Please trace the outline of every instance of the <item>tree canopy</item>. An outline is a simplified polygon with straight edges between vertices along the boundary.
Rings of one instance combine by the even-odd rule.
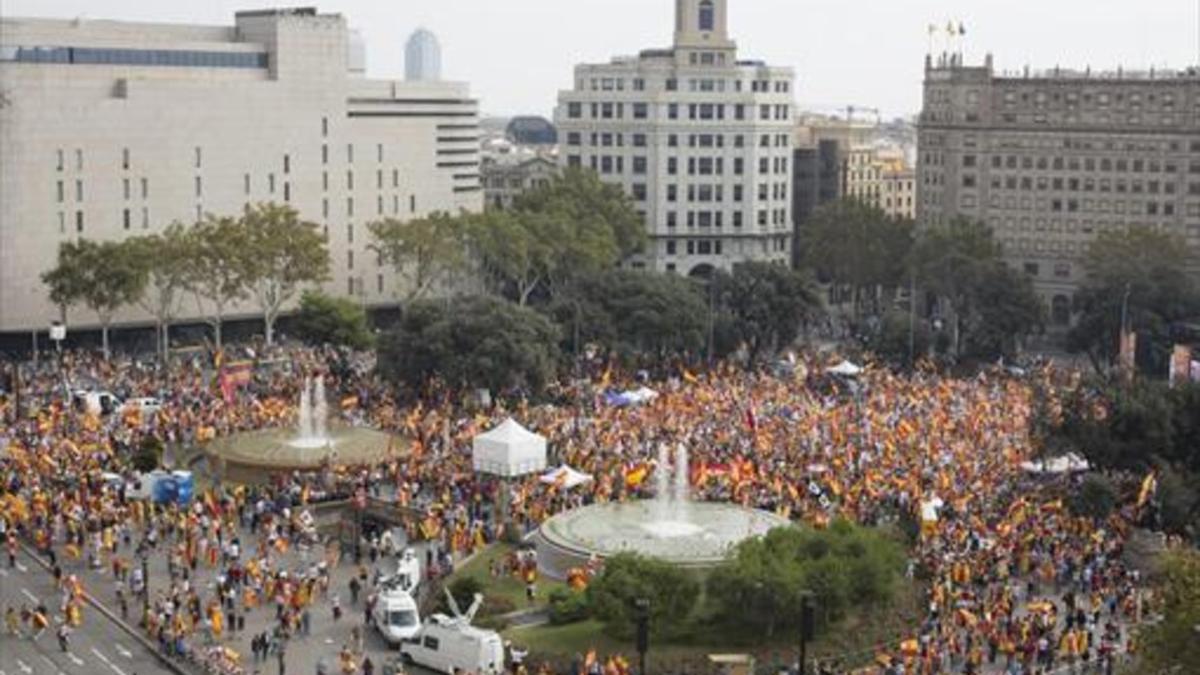
[[[116,312],[122,307],[133,303],[142,293],[147,283],[146,269],[136,260],[134,247],[116,241],[96,242],[84,239],[77,242],[64,242],[60,245],[56,267],[43,274],[41,279],[48,287],[51,300],[64,308],[81,303],[96,314],[102,327],[102,342],[105,359],[109,354],[109,330]]]
[[[915,225],[911,220],[892,218],[879,209],[856,199],[848,198],[819,207],[800,229],[801,259],[805,267],[812,269],[820,280],[831,283],[838,289],[848,292],[852,299],[857,317],[866,310],[875,315],[881,314],[875,290],[880,287],[893,289],[907,282],[907,261],[913,242]]]
[[[1004,265],[1000,246],[994,241],[989,227],[977,221],[958,219],[946,224],[929,227],[922,231],[913,249],[911,262],[918,287],[938,297],[948,311],[955,356],[969,354],[989,359],[1012,353],[1016,338],[1034,331],[1041,325],[1043,309],[1028,279]]]
[[[427,298],[437,287],[448,285],[454,274],[464,269],[467,264],[467,246],[470,218],[467,214],[457,215],[440,212],[410,221],[387,219],[371,223],[367,226],[374,238],[370,248],[377,253],[384,264],[391,264],[404,284],[403,302],[411,302]]]
[[[300,338],[311,344],[328,344],[349,347],[355,349],[364,349],[373,345],[373,338],[366,312],[361,304],[342,298],[334,298],[322,293],[310,291],[303,293],[295,320],[295,331]]]
[[[1126,315],[1129,327],[1151,342],[1168,342],[1171,323],[1193,316],[1200,307],[1196,284],[1187,270],[1190,251],[1181,237],[1143,227],[1134,227],[1126,230],[1102,232],[1092,243],[1084,260],[1087,277],[1075,298],[1075,309],[1078,313],[1078,322],[1069,335],[1069,346],[1072,351],[1089,354],[1096,366],[1111,363],[1117,356],[1121,317]]]
[[[255,298],[262,313],[267,345],[273,344],[275,323],[285,304],[294,299],[303,285],[320,283],[329,280],[330,257],[324,238],[315,224],[300,220],[298,212],[289,206],[268,203],[246,206],[239,225],[243,232],[242,239],[245,247],[239,256],[244,282]]]
[[[700,584],[688,572],[665,562],[632,554],[619,554],[606,560],[602,572],[587,587],[588,604],[594,616],[605,624],[605,628],[610,634],[627,640],[634,634],[638,610],[636,602],[642,598],[648,601],[648,622],[651,635],[665,640],[689,630],[691,616],[699,598]]]
[[[382,338],[379,350],[379,367],[383,375],[394,383],[420,387],[437,378],[454,388],[488,388],[496,392],[512,387],[540,388],[554,377],[560,356],[558,328],[541,314],[505,301],[489,297],[467,297],[441,301],[420,301],[409,305],[397,327]]]
[[[898,587],[904,563],[904,551],[901,544],[873,530],[840,519],[824,530],[789,527],[777,528],[761,538],[752,538],[741,543],[732,559],[714,571],[707,581],[708,595],[718,604],[729,621],[770,636],[784,630],[795,632],[801,624],[801,595],[810,591],[819,623],[826,625],[841,618],[851,607],[882,607],[891,602]]]
[[[732,274],[718,273],[714,279],[719,306],[729,320],[730,335],[736,342],[747,346],[751,362],[757,362],[760,356],[773,353],[793,343],[799,335],[802,326],[822,309],[822,302],[808,275],[785,266],[761,262],[744,262],[735,266]]]

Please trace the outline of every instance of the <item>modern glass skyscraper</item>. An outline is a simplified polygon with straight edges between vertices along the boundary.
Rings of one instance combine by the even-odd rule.
[[[406,46],[406,81],[439,81],[441,77],[441,47],[435,35],[426,29],[419,29],[410,36]]]

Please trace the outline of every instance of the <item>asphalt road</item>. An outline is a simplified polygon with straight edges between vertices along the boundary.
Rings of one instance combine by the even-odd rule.
[[[4,634],[0,636],[0,675],[173,675],[153,654],[93,608],[85,606],[82,625],[74,630],[69,639],[69,652],[61,651],[52,627],[36,642],[27,635],[19,637]],[[53,578],[23,553],[17,558],[17,567],[8,569],[6,556],[0,569],[0,612],[12,605],[19,610],[23,604],[33,608],[40,602],[56,613],[61,597],[54,587]]]

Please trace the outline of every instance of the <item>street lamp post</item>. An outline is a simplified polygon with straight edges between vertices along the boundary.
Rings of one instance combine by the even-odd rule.
[[[812,593],[804,590],[801,595],[801,630],[799,652],[798,675],[806,675],[807,667],[807,643],[815,638],[815,612],[811,603]]]
[[[637,631],[636,635],[637,641],[636,647],[639,654],[639,675],[646,675],[646,657],[649,646],[649,600],[645,598],[638,598],[635,602],[636,613]]]
[[[149,582],[148,571],[149,551],[145,550],[141,556],[142,580],[142,594],[143,606],[142,619],[143,625],[149,626],[148,622],[150,607]]]

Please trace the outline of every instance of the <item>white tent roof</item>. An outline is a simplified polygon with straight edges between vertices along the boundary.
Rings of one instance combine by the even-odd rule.
[[[862,373],[862,368],[847,360],[843,360],[841,363],[833,367],[827,369],[827,372],[831,374],[851,377],[856,376]]]
[[[572,489],[578,486],[593,481],[593,476],[580,472],[567,465],[563,465],[556,469],[554,469],[540,477],[540,482],[549,485],[559,484],[562,489]]]
[[[1044,462],[1040,461],[1030,462],[1031,461],[1022,462],[1021,468],[1030,473],[1042,473],[1059,474],[1089,471],[1090,465],[1087,460],[1075,453],[1066,453],[1068,454],[1050,459]]]
[[[475,471],[504,477],[515,477],[545,470],[547,463],[546,438],[529,431],[513,420],[509,419],[494,429],[476,437],[473,442],[473,466]]]

